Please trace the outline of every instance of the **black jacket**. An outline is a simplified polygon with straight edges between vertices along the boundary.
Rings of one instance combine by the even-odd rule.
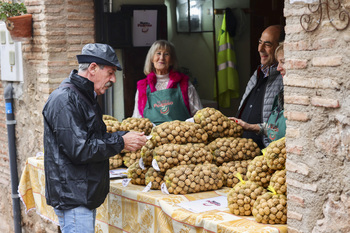
[[[94,96],[94,84],[87,79],[78,75],[76,70],[73,70],[68,78],[63,81],[60,87],[53,91],[49,97],[43,109],[44,125],[44,142],[45,190],[45,195],[47,200],[47,204],[59,209],[71,209],[79,206],[83,206],[92,209],[96,208],[103,203],[109,191],[109,157],[113,156],[121,152],[124,147],[124,142],[122,137],[126,132],[107,133],[105,124],[102,119],[102,112]],[[67,86],[67,83],[73,84],[75,88]]]

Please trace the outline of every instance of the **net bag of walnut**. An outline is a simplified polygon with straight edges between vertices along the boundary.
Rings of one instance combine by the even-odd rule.
[[[267,162],[265,158],[265,156],[257,156],[252,160],[248,166],[247,174],[247,178],[251,181],[255,182],[265,188],[267,188],[269,185],[271,177],[274,172],[274,170],[273,170],[267,166]]]
[[[130,152],[130,151],[124,153],[122,157],[123,157],[123,161],[125,166],[128,167],[129,167],[134,163],[141,158],[141,149],[134,152]]]
[[[279,171],[275,171],[271,178],[270,182],[270,186],[275,190],[277,194],[282,194],[286,195],[287,188],[286,181],[286,170],[277,170]]]
[[[153,124],[148,118],[136,118],[131,117],[124,119],[121,123],[120,127],[122,131],[134,131],[143,132],[146,134],[144,135],[149,135],[154,125]]]
[[[109,158],[109,170],[115,169],[119,167],[123,164],[123,159],[121,155],[119,154],[118,154],[114,156]]]
[[[214,162],[219,166],[225,162],[241,160],[247,160],[252,159],[257,156],[261,153],[260,149],[256,143],[252,139],[240,138],[228,137],[223,138],[218,138],[211,142],[208,146],[212,153],[214,157]]]
[[[110,115],[103,115],[103,119],[104,121],[107,120],[118,121],[116,118]]]
[[[160,171],[163,172],[175,166],[188,164],[197,164],[206,162],[211,162],[213,157],[208,148],[204,143],[188,143],[183,145],[175,144],[166,144],[156,147],[153,151],[153,157],[157,164]]]
[[[254,204],[252,212],[255,219],[258,223],[271,224],[287,224],[287,197],[282,194],[277,194],[273,188],[269,186],[268,190],[271,191],[264,194],[258,197]]]
[[[238,172],[237,177],[240,181],[240,182],[233,187],[229,192],[227,196],[228,206],[232,214],[243,216],[250,216],[252,213],[252,209],[257,197],[265,193],[267,191],[263,187],[259,185],[254,182],[248,181],[244,181],[239,173]]]
[[[150,181],[152,183],[151,188],[153,190],[160,190],[161,188],[162,183],[164,183],[164,181],[163,179],[165,174],[162,172],[157,171],[152,167],[150,167],[146,173],[145,176],[145,185],[148,185]]]
[[[146,142],[146,143],[141,149],[140,154],[142,161],[142,162],[144,165],[145,166],[150,166],[152,165],[153,155],[153,150],[155,147],[155,145],[151,139]]]
[[[164,179],[169,193],[174,194],[180,194],[195,193],[203,191],[217,190],[223,186],[223,176],[222,172],[216,165],[208,163],[195,165],[192,164],[188,165],[180,165],[167,170]]]
[[[246,174],[248,165],[252,161],[250,160],[244,160],[240,161],[232,161],[227,163],[223,163],[222,166],[219,167],[222,172],[223,172],[224,178],[224,186],[232,188],[234,186],[238,183],[239,183],[239,179],[236,176],[237,173],[241,174],[243,180],[247,180]]]
[[[120,127],[121,123],[119,121],[115,120],[112,120],[108,119],[110,120],[103,120],[106,126],[107,131],[108,133],[112,133],[117,131],[121,131]]]
[[[210,140],[214,140],[215,138],[224,137],[241,137],[243,132],[243,128],[239,125],[229,119],[218,110],[214,108],[207,107],[197,111],[193,118],[195,123],[199,124],[205,131],[209,135]]]
[[[132,179],[131,180],[130,182],[133,184],[140,185],[145,185],[145,175],[148,170],[148,168],[142,169],[139,165],[139,161],[137,161],[129,167],[127,171],[127,177]]]
[[[271,142],[266,148],[266,152],[265,155],[267,163],[267,164],[271,169],[276,170],[282,170],[285,168],[286,154],[285,141],[285,137],[282,138],[276,141]]]
[[[153,142],[155,146],[160,146],[160,145],[173,143],[174,144],[199,143],[206,143],[208,138],[208,134],[201,128],[201,126],[195,123],[176,120],[169,122],[165,122],[153,128],[151,133]]]

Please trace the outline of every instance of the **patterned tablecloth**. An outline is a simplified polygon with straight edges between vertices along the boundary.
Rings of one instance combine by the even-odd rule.
[[[287,225],[266,225],[255,222],[253,216],[247,217],[237,216],[230,213],[228,208],[198,213],[194,213],[177,206],[178,203],[220,196],[226,196],[230,188],[225,188],[215,191],[184,195],[167,195],[159,191],[142,192],[145,186],[140,186],[129,184],[126,188],[121,184],[121,180],[111,180],[110,185],[110,192],[104,203],[97,210],[95,232],[101,233],[128,232],[154,232],[165,233],[169,232],[194,233],[209,232],[232,233],[249,233],[266,232],[287,233]],[[52,207],[46,204],[45,193],[45,183],[43,157],[40,158],[30,157],[27,161],[20,180],[19,189],[19,193],[27,211],[35,209],[38,214],[44,218],[58,224],[58,220],[54,212]]]

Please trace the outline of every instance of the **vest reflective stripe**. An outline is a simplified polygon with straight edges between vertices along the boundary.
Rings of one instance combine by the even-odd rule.
[[[229,49],[233,50],[234,48],[233,49],[233,44],[229,43],[224,43],[226,44],[219,45],[219,49],[218,50],[219,52],[223,51],[227,49]]]
[[[236,69],[236,67],[235,63],[232,62],[232,61],[228,61],[219,65],[218,66],[218,71],[223,70],[229,67],[235,69]]]
[[[217,75],[218,79],[219,103],[220,107],[226,108],[230,107],[230,103],[232,98],[239,98],[239,84],[238,73],[236,69],[236,56],[234,51],[233,40],[229,35],[229,34],[226,30],[226,14],[224,16],[221,29],[221,33],[218,39],[219,43],[218,53],[217,58],[218,74]],[[216,97],[216,84],[215,82],[214,92]]]

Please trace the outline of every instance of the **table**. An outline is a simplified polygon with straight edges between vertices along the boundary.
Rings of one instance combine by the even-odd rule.
[[[111,180],[110,185],[110,192],[102,205],[97,210],[96,217],[95,232],[100,233],[139,232],[159,232],[164,233],[168,232],[199,233],[203,232],[234,233],[245,232],[287,233],[287,225],[269,225],[257,223],[252,216],[247,217],[237,216],[230,213],[228,208],[217,210],[209,211],[197,214],[177,206],[178,203],[226,195],[230,189],[226,187],[219,190],[185,195],[168,195],[164,194],[160,191],[154,190],[147,192],[141,192],[145,187],[131,184],[125,187],[121,184],[121,180]],[[27,212],[33,209],[42,217],[49,220],[58,225],[58,220],[54,212],[52,207],[46,204],[45,193],[45,185],[43,157],[31,157],[27,159],[25,167],[21,176],[19,187],[19,194]]]

